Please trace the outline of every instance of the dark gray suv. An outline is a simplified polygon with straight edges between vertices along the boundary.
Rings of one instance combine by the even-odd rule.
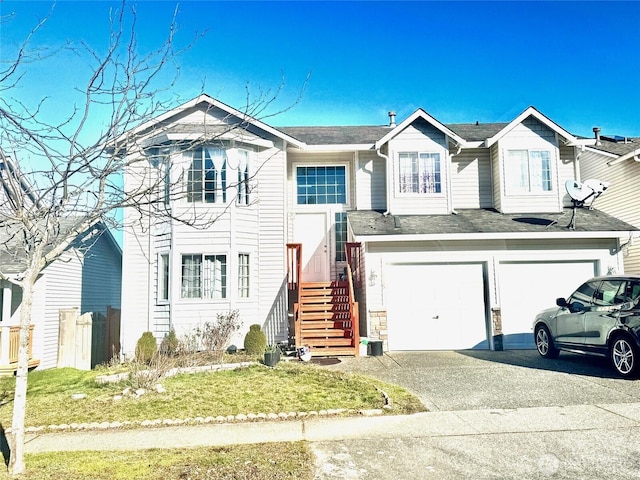
[[[590,279],[578,288],[568,299],[560,298],[556,300],[557,307],[546,309],[538,314],[533,325],[534,336],[537,349],[541,356],[547,358],[556,358],[561,350],[608,357],[616,371],[623,377],[632,377],[639,371],[640,359],[640,276],[603,276]]]

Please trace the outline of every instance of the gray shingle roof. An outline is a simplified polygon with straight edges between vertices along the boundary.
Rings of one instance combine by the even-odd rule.
[[[348,211],[348,220],[355,235],[418,235],[498,233],[554,233],[572,231],[567,229],[571,216],[571,208],[566,208],[562,214],[546,213],[502,214],[492,209],[468,209],[458,210],[457,214],[441,215],[384,215],[375,211]],[[575,219],[575,232],[583,232],[636,231],[640,230],[624,222],[595,209],[578,208]],[[550,225],[554,221],[558,221],[555,225]]]
[[[392,129],[388,126],[305,126],[301,127],[279,127],[278,130],[308,145],[335,145],[358,144],[373,144],[387,134]],[[468,124],[446,124],[445,126],[461,137],[468,141],[482,141],[496,134],[505,127],[508,123],[488,123]]]
[[[596,145],[589,147],[591,148],[613,154],[620,156],[625,155],[637,149],[640,149],[640,137],[629,137],[626,142],[624,141],[610,141],[604,138],[602,140],[600,145]]]

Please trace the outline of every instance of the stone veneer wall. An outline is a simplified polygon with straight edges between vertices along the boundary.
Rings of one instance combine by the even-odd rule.
[[[369,339],[372,340],[379,340],[383,341],[383,347],[384,351],[388,351],[388,339],[387,316],[387,310],[370,310],[369,313],[370,322]]]

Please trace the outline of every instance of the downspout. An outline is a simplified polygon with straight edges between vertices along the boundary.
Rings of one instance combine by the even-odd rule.
[[[452,161],[453,157],[458,155],[461,153],[462,147],[460,144],[457,144],[457,151],[454,153],[450,153],[449,158],[448,166],[449,170],[447,177],[447,182],[448,192],[447,196],[450,206],[450,210],[452,214],[456,215],[458,214],[454,207],[453,202],[453,198],[452,177],[451,173]]]
[[[391,190],[390,183],[391,185],[390,177],[391,179],[390,170],[390,163],[388,155],[383,154],[380,149],[376,149],[376,154],[381,158],[385,160],[386,174],[385,184],[386,192],[386,209],[383,215],[386,216],[390,214],[390,206]]]

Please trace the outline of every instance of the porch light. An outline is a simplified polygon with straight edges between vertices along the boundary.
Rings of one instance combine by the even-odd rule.
[[[369,285],[370,286],[375,286],[376,282],[377,276],[374,270],[372,269],[370,272],[368,279]]]

